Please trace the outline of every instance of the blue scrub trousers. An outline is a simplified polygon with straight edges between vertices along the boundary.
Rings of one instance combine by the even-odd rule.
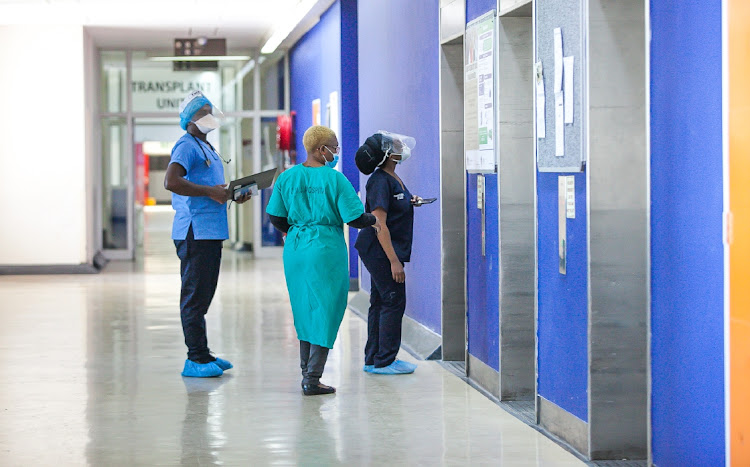
[[[205,317],[217,287],[222,251],[222,240],[194,240],[192,224],[189,229],[185,240],[174,240],[177,254],[181,261],[181,275],[182,283],[180,304],[182,325],[186,345],[188,349],[187,359],[199,363],[207,363],[216,360],[210,354],[207,341]]]
[[[371,276],[370,306],[368,314],[368,338],[365,348],[365,365],[373,365],[377,368],[383,368],[394,362],[400,348],[401,342],[402,321],[406,305],[406,290],[405,283],[399,284],[393,279],[389,260],[384,256],[368,253],[359,255]]]

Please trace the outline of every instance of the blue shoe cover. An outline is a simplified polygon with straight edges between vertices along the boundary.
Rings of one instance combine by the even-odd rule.
[[[414,368],[409,368],[398,364],[396,360],[388,366],[381,368],[374,368],[370,373],[377,374],[390,375],[409,374],[414,372]]]
[[[182,372],[182,376],[189,377],[217,377],[223,375],[223,370],[213,362],[202,364],[191,361],[189,359],[184,362],[186,363]]]
[[[217,365],[221,370],[225,371],[230,369],[233,368],[233,364],[228,361],[227,360],[216,357],[216,359],[213,363]]]
[[[417,367],[417,365],[412,363],[400,360],[395,360],[394,363],[396,366],[402,369],[407,370],[412,373]]]
[[[365,372],[371,373],[374,368],[374,365],[364,365],[363,370]]]

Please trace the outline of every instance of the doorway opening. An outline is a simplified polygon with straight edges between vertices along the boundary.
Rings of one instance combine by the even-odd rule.
[[[171,194],[162,187],[173,144],[185,133],[179,126],[179,104],[190,90],[200,89],[225,114],[226,119],[221,128],[209,134],[208,139],[229,163],[224,166],[226,182],[275,166],[283,170],[285,159],[276,148],[276,132],[277,118],[289,112],[289,79],[287,54],[282,51],[262,56],[256,51],[241,50],[230,54],[241,58],[220,61],[214,69],[180,70],[172,63],[153,59],[171,54],[170,50],[100,50],[99,59],[101,162],[97,178],[98,246],[108,259],[133,260],[137,254],[150,253],[144,246],[147,230],[154,226],[160,234],[172,217]],[[271,193],[264,190],[260,196],[241,207],[232,205],[229,209],[229,240],[226,245],[242,251],[252,251],[258,256],[280,256],[281,240],[270,228],[270,221],[261,213]],[[145,213],[158,221],[147,223]]]
[[[464,37],[461,35],[441,45],[440,83],[441,99],[441,189],[442,279],[442,357],[444,361],[455,362],[461,371],[466,374],[467,345],[466,328],[466,289],[465,285],[466,263],[466,196],[464,150]]]

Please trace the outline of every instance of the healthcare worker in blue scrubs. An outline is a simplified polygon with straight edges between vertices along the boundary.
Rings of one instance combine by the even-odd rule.
[[[274,226],[287,234],[283,253],[284,269],[297,336],[300,341],[300,364],[302,372],[302,389],[305,396],[335,393],[335,388],[320,383],[329,351],[333,346],[347,306],[349,283],[348,255],[343,229],[345,223],[355,228],[374,231],[380,228],[373,215],[365,213],[363,205],[352,185],[342,173],[334,169],[338,161],[339,148],[336,135],[329,127],[313,126],[304,133],[303,142],[308,155],[306,161],[283,172],[277,180],[266,210]]]
[[[224,177],[223,158],[207,140],[207,134],[218,127],[223,116],[199,90],[188,95],[180,105],[180,126],[186,133],[177,142],[173,148],[164,183],[165,188],[172,192],[172,205],[175,212],[172,235],[181,264],[182,285],[180,302],[181,318],[185,342],[189,352],[181,375],[190,377],[218,377],[233,366],[229,361],[213,356],[210,352],[207,341],[205,317],[217,287],[222,251],[222,243],[228,236],[227,203],[229,196]],[[236,201],[242,203],[250,198],[249,194]]]
[[[410,374],[415,371],[416,365],[396,358],[400,348],[402,323],[406,305],[406,276],[403,265],[410,261],[413,235],[414,206],[419,198],[412,195],[396,172],[396,167],[408,159],[415,144],[414,138],[385,131],[380,131],[367,139],[356,153],[355,162],[360,171],[366,175],[372,174],[366,183],[366,212],[374,214],[382,228],[377,232],[371,229],[363,230],[358,237],[355,244],[361,259],[371,276],[370,305],[368,316],[368,338],[365,348],[365,359],[364,372],[388,375]]]

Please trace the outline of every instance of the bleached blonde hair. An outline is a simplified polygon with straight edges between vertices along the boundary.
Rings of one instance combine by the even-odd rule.
[[[303,144],[308,154],[309,155],[322,146],[330,139],[336,136],[334,131],[327,127],[318,125],[314,125],[306,130],[303,136]]]

